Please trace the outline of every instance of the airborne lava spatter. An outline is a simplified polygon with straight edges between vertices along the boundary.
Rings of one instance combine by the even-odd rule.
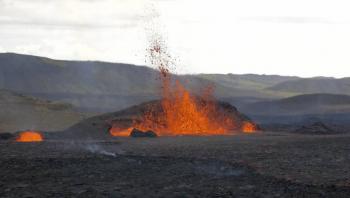
[[[16,142],[40,142],[44,140],[43,135],[41,133],[33,131],[23,131],[25,132],[21,132],[18,136],[16,140]]]
[[[231,117],[222,112],[216,101],[214,100],[212,87],[208,87],[203,93],[198,96],[191,94],[189,90],[184,87],[178,80],[173,80],[169,69],[174,65],[172,59],[167,50],[160,36],[151,42],[151,47],[148,51],[151,64],[159,69],[160,75],[162,94],[161,105],[161,109],[150,106],[143,114],[140,119],[134,119],[131,127],[123,128],[114,125],[110,130],[110,134],[114,136],[125,136],[129,135],[132,129],[136,128],[143,131],[153,130],[160,136],[193,135],[231,135],[233,130],[239,129],[250,133],[256,131],[256,125],[250,122],[238,123]]]
[[[204,95],[199,97],[194,96],[177,81],[175,87],[164,87],[164,89],[171,88],[163,92],[169,94],[164,96],[161,102],[162,111],[158,111],[151,108],[144,115],[141,119],[141,122],[135,124],[134,127],[143,130],[151,130],[155,131],[161,135],[219,135],[228,134],[229,128],[233,128],[234,123],[227,120],[220,115],[215,104],[207,98],[204,98]]]

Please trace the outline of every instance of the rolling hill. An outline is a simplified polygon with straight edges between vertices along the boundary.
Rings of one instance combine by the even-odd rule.
[[[321,122],[329,124],[337,128],[342,131],[347,131],[350,127],[350,95],[326,94],[306,94],[282,99],[252,103],[247,105],[242,105],[239,110],[240,110],[264,127],[274,130],[294,130],[296,126],[299,126],[316,122]]]
[[[350,78],[346,78],[338,79],[333,78],[317,77],[319,78],[299,79],[298,79],[290,81],[282,82],[276,85],[267,88],[267,90],[272,91],[277,91],[294,93],[301,94],[323,93],[338,94],[345,94],[350,95]]]
[[[243,111],[251,114],[276,115],[286,115],[309,114],[316,114],[337,113],[350,112],[350,95],[325,94],[306,94],[287,98],[269,101],[258,102],[247,105],[241,108]]]
[[[93,61],[63,61],[34,56],[24,55],[9,53],[0,54],[0,89],[6,89],[45,99],[64,101],[73,104],[81,110],[88,109],[92,111],[108,111],[108,109],[117,109],[151,99],[155,98],[158,94],[157,84],[156,80],[157,76],[157,72],[151,68],[124,64],[116,64]]]
[[[157,71],[149,67],[126,64],[100,62],[98,61],[71,61],[55,60],[42,57],[9,53],[2,53],[0,56],[0,89],[5,89],[45,99],[67,102],[72,104],[80,110],[85,110],[97,112],[105,112],[118,110],[136,104],[158,98],[159,96],[160,85]],[[249,89],[244,84],[264,82],[268,85],[272,84],[273,79],[277,79],[278,83],[282,81],[283,77],[274,77],[270,80],[268,76],[247,76],[237,80],[243,82],[234,87],[235,82],[227,82],[225,76],[212,78],[204,75],[178,75],[177,77],[180,81],[185,82],[186,86],[194,91],[209,85],[215,84],[216,90],[215,94],[219,98],[226,98],[229,100],[233,98],[240,97],[271,98],[281,97],[285,95],[275,91],[268,91],[259,89]],[[255,77],[260,79],[254,81]],[[225,80],[219,80],[220,77]]]
[[[149,67],[127,64],[111,63],[96,61],[74,61],[56,60],[43,57],[10,53],[0,53],[0,109],[0,131],[13,131],[23,129],[34,128],[42,130],[60,130],[81,120],[84,115],[89,115],[117,111],[128,107],[159,98],[160,94],[159,72]],[[345,123],[350,121],[350,82],[350,78],[339,79],[322,77],[310,78],[302,78],[291,76],[263,75],[247,74],[243,75],[229,74],[199,74],[195,75],[173,75],[195,93],[208,85],[214,85],[216,97],[234,105],[242,112],[260,123],[288,122],[295,122],[322,117],[327,120],[335,120]]]
[[[9,53],[0,53],[0,89],[11,90],[15,92],[43,99],[65,102],[71,104],[80,111],[99,112],[104,113],[118,110],[144,102],[156,99],[160,97],[160,87],[158,71],[148,67],[128,64],[111,63],[96,61],[72,61],[56,60],[42,57]],[[263,75],[247,74],[243,75],[229,74],[199,74],[197,75],[176,75],[176,78],[183,82],[189,89],[197,91],[208,85],[214,85],[217,98],[224,100],[240,108],[252,103],[295,96],[300,94],[313,93],[350,94],[350,78],[339,79],[329,78],[302,78],[291,76]]]
[[[20,130],[25,130],[29,129],[49,131],[53,131],[62,130],[68,127],[85,118],[83,114],[72,111],[72,105],[60,102],[54,102],[40,99],[20,94],[5,90],[0,90],[0,132],[14,132]]]
[[[270,87],[278,84],[283,82],[301,79],[299,77],[291,76],[268,75],[246,74],[239,75],[237,74],[199,74],[198,76],[202,78],[207,79],[224,86],[230,87],[234,87],[239,89],[254,90],[258,90]]]

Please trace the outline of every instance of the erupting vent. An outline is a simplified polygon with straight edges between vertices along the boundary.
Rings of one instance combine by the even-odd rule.
[[[16,140],[18,142],[40,142],[44,140],[42,139],[44,139],[42,134],[38,132],[32,131],[23,131],[25,132],[21,132],[18,136]]]
[[[250,122],[246,122],[248,121],[244,122],[243,121],[242,127],[243,128],[241,128],[243,132],[248,133],[254,133],[257,129],[257,127],[254,123]]]
[[[179,81],[172,80],[169,69],[172,62],[162,42],[159,38],[151,42],[151,47],[149,51],[151,62],[160,72],[160,78],[162,85],[162,93],[161,108],[154,106],[149,106],[140,118],[133,120],[131,126],[126,128],[113,123],[110,134],[114,136],[128,136],[134,127],[145,132],[149,130],[156,132],[159,136],[190,135],[231,135],[233,130],[238,130],[250,133],[254,132],[257,128],[254,123],[247,121],[239,123],[221,109],[213,96],[213,87],[209,87],[205,89],[202,94],[197,95],[191,94],[189,90],[184,87]]]

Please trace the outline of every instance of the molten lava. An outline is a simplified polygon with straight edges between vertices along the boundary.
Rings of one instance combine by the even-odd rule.
[[[128,136],[133,128],[136,128],[143,131],[147,131],[150,130],[155,132],[160,136],[193,135],[231,135],[233,130],[238,130],[251,133],[256,130],[256,125],[247,121],[243,123],[237,123],[232,116],[225,114],[213,97],[213,91],[212,87],[208,87],[202,94],[198,95],[191,94],[179,81],[172,80],[170,70],[172,62],[171,58],[164,47],[164,42],[157,40],[151,42],[151,48],[149,51],[151,62],[159,70],[161,83],[162,92],[161,109],[150,105],[140,118],[136,118],[134,119],[131,127],[122,128],[122,127],[113,125],[109,133],[114,136]]]
[[[242,129],[243,132],[246,133],[253,133],[257,131],[257,127],[254,123],[248,122],[243,122]]]
[[[203,95],[199,97],[194,96],[177,81],[175,87],[165,86],[163,88],[163,98],[161,102],[161,111],[150,108],[141,119],[141,121],[135,123],[134,127],[144,131],[151,130],[156,132],[160,135],[226,135],[234,126],[234,122],[221,116],[217,106],[214,102],[209,100],[208,95]]]
[[[118,136],[125,137],[129,136],[132,130],[133,130],[132,126],[131,128],[122,128],[118,126],[113,126],[109,131],[112,136]]]
[[[163,97],[160,103],[160,107],[156,105],[148,105],[146,109],[140,117],[135,117],[130,125],[122,127],[122,125],[114,124],[110,130],[110,134],[114,136],[129,136],[133,128],[136,128],[143,131],[147,131],[150,130],[155,132],[160,136],[194,135],[230,135],[236,132],[241,131],[245,133],[254,133],[257,129],[257,125],[248,120],[239,122],[225,112],[212,97],[211,92],[206,92],[199,96],[192,95],[187,89],[182,86],[180,82],[176,82],[173,88],[162,93],[170,94]]]
[[[25,132],[21,132],[18,136],[16,140],[18,142],[40,142],[44,140],[42,139],[44,139],[42,134],[38,132],[32,131],[23,131]]]

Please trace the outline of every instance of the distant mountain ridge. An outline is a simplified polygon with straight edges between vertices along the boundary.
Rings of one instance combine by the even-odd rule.
[[[297,80],[301,77],[291,76],[267,75],[247,74],[240,74],[242,75],[236,74],[199,74],[200,78],[204,78],[223,85],[230,86],[242,89],[254,90],[267,88],[287,81]]]
[[[70,103],[81,109],[88,109],[93,111],[102,112],[113,111],[143,102],[158,98],[160,94],[159,72],[151,68],[127,64],[111,63],[95,61],[73,61],[55,60],[43,57],[10,53],[0,53],[0,89],[12,90],[16,92],[41,98],[62,101]],[[274,97],[273,94],[251,90],[219,83],[198,76],[190,75],[180,75],[176,77],[185,83],[187,87],[193,90],[198,90],[207,85],[215,84],[217,96],[227,98],[244,96],[265,97]]]
[[[74,61],[56,60],[43,57],[10,53],[0,53],[0,89],[5,89],[28,95],[51,100],[67,102],[82,110],[101,112],[115,111],[133,105],[159,98],[160,92],[159,74],[157,70],[144,66],[139,66],[128,64],[112,63],[96,61]],[[186,86],[193,90],[198,90],[208,85],[214,85],[216,89],[215,94],[218,98],[236,104],[244,105],[247,103],[289,97],[305,93],[333,93],[350,94],[348,79],[301,78],[293,76],[263,75],[247,74],[243,75],[231,74],[199,74],[197,75],[178,75],[176,76],[180,81],[185,82]]]
[[[289,92],[301,94],[323,93],[340,94],[345,94],[349,95],[350,93],[350,78],[341,78],[341,79],[318,77],[319,78],[303,79],[297,79],[290,81],[282,82],[276,85],[267,88],[268,90]]]
[[[155,91],[152,83],[155,83],[156,75],[156,71],[150,68],[125,64],[118,64],[93,61],[67,61],[55,60],[42,57],[6,53],[0,55],[0,88],[4,88],[21,92],[44,93],[48,93],[101,94],[112,93],[132,95],[133,93],[142,94],[154,94]],[[122,83],[124,86],[110,86],[115,84],[117,85]],[[112,76],[118,71],[119,76]],[[132,71],[129,70],[132,66]]]
[[[262,115],[290,115],[313,114],[340,113],[350,113],[350,95],[328,94],[306,94],[304,95],[300,95],[287,98],[280,99],[269,101],[265,101],[253,103],[242,107],[243,111],[249,114]]]

